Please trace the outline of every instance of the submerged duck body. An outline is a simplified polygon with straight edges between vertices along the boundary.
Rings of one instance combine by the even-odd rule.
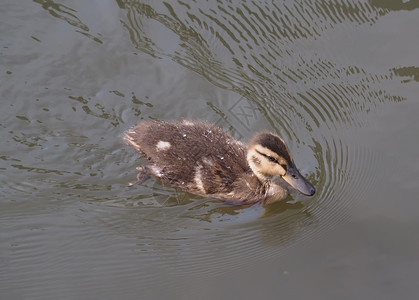
[[[150,175],[157,177],[164,183],[192,193],[227,201],[236,204],[249,204],[262,201],[266,204],[284,199],[288,194],[285,182],[307,195],[313,195],[315,191],[314,187],[303,178],[296,168],[287,146],[279,136],[268,132],[262,132],[255,135],[247,146],[215,126],[204,122],[184,120],[179,122],[151,121],[141,122],[131,129],[125,132],[124,139],[135,148],[141,151],[151,163],[139,168],[138,182],[142,182]]]

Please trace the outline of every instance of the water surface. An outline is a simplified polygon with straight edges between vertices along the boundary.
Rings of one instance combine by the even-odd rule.
[[[177,1],[40,1],[24,2],[5,1],[0,12],[1,31],[0,46],[1,84],[0,134],[1,138],[0,172],[0,292],[5,299],[52,298],[203,298],[307,297],[318,298],[414,297],[418,293],[416,281],[419,268],[419,209],[418,102],[419,57],[418,51],[419,4],[415,1],[274,1],[231,2]],[[233,206],[176,191],[153,180],[129,189],[126,184],[135,179],[137,166],[142,163],[137,153],[122,142],[122,133],[140,120],[180,118],[204,119],[216,124],[244,142],[257,130],[272,130],[287,140],[299,170],[316,186],[317,194],[311,198],[293,192],[286,201],[263,208],[259,205],[248,207]]]

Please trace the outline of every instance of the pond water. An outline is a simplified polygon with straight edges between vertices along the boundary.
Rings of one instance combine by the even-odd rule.
[[[6,1],[0,11],[0,98],[0,170],[0,294],[2,299],[113,299],[120,297],[127,299],[206,299],[308,297],[316,299],[417,297],[419,268],[419,123],[417,117],[419,110],[419,5],[418,1],[153,1]],[[123,143],[121,134],[139,121],[152,119],[169,120],[182,118],[203,119],[216,124],[244,142],[256,131],[270,130],[284,136],[302,173],[318,190],[313,198],[293,192],[285,201],[268,206],[234,206],[177,191],[152,180],[130,188],[126,185],[135,179],[137,166],[143,162],[135,151]]]

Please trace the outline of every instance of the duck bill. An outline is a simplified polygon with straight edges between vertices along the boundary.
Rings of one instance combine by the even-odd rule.
[[[296,168],[294,164],[292,167],[288,167],[287,172],[284,176],[281,176],[283,180],[284,180],[291,186],[295,189],[301,192],[302,194],[310,196],[314,195],[315,191],[315,189],[299,172],[297,168]]]

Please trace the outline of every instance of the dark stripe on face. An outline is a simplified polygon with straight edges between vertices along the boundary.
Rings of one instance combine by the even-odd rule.
[[[278,160],[271,156],[263,153],[255,149],[256,152],[261,155],[265,157],[272,162],[274,162],[278,164],[279,164]],[[258,158],[259,162],[261,161]]]

